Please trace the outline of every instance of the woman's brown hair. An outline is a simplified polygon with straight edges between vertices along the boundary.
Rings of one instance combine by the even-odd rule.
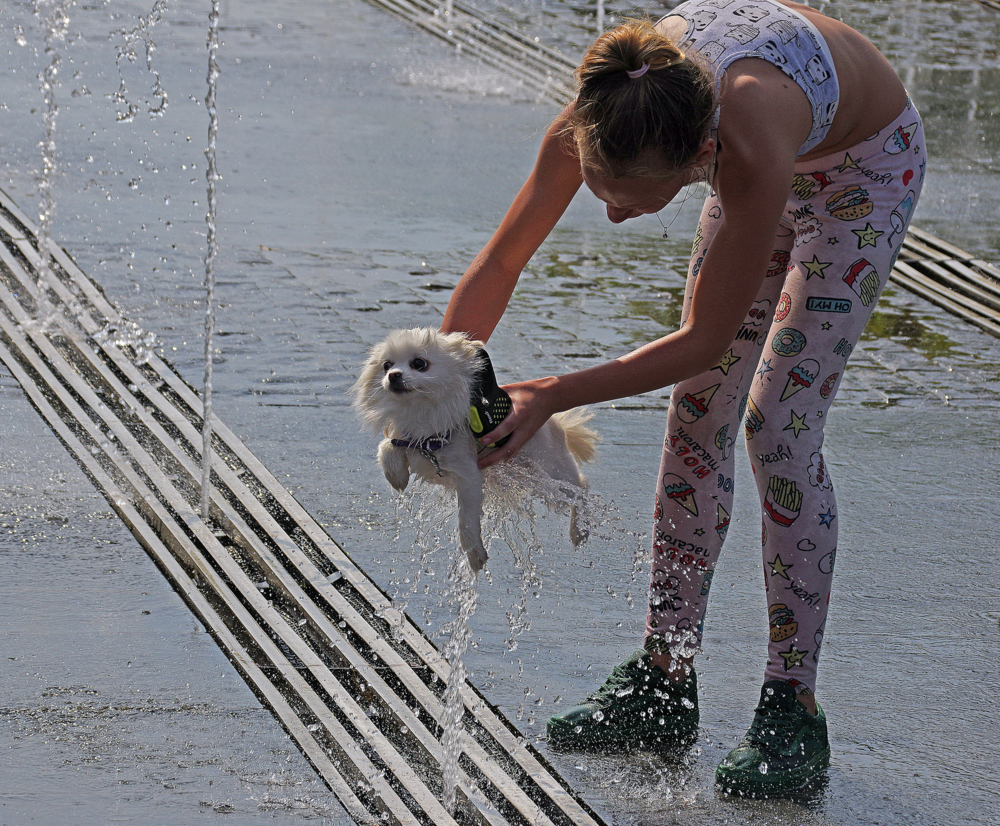
[[[584,167],[617,178],[642,176],[671,177],[692,160],[707,134],[716,105],[716,91],[712,67],[693,54],[685,54],[648,21],[630,21],[601,35],[585,54],[576,74],[579,88],[570,125],[571,137]]]

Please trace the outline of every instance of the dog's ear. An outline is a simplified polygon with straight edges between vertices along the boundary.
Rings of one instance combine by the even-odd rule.
[[[479,358],[479,351],[485,347],[484,343],[478,340],[472,339],[466,334],[463,334],[460,344],[463,357],[467,362],[478,362]]]
[[[439,332],[438,335],[451,344],[457,344],[464,349],[470,348],[477,350],[485,346],[483,342],[473,339],[468,332],[455,331],[450,333]]]

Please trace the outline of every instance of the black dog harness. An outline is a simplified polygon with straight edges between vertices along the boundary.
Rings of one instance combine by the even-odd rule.
[[[480,348],[478,352],[482,363],[476,374],[470,402],[469,421],[473,433],[478,437],[484,433],[491,431],[504,420],[512,408],[512,402],[509,395],[499,387],[490,359],[485,349]],[[510,434],[487,447],[501,447],[510,439]]]

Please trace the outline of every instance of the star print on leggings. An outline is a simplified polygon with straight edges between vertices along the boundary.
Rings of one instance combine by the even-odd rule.
[[[837,171],[842,173],[851,170],[859,170],[858,162],[854,160],[849,153],[845,153],[845,157],[844,160],[840,166],[836,167]]]
[[[867,246],[877,247],[877,240],[880,236],[886,234],[882,231],[876,230],[870,223],[866,222],[866,226],[864,230],[859,230],[853,229],[850,231],[858,237],[858,250]]]
[[[808,650],[802,651],[795,648],[793,643],[788,651],[779,652],[780,656],[785,660],[784,670],[789,670],[793,667],[802,665],[802,661],[809,652]]]
[[[771,568],[771,572],[772,576],[779,576],[787,580],[791,580],[787,572],[794,565],[790,564],[786,564],[782,562],[780,555],[776,555],[775,559],[768,563]]]
[[[816,276],[825,280],[825,269],[831,266],[833,262],[821,262],[818,257],[814,254],[812,261],[804,261],[803,264],[806,270],[806,280],[808,281],[811,277]]]
[[[809,426],[806,424],[805,419],[806,414],[798,415],[793,409],[791,412],[791,422],[782,430],[792,430],[796,440],[802,430],[810,430]]]

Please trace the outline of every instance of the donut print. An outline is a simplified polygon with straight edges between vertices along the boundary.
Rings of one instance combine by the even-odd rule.
[[[782,292],[774,317],[778,321],[783,321],[788,315],[791,309],[792,302],[791,298],[787,292]]]
[[[822,398],[826,399],[829,398],[833,391],[840,373],[838,372],[831,375],[825,379],[819,391]]]
[[[796,355],[802,351],[806,344],[806,336],[801,332],[792,328],[783,328],[774,335],[772,342],[772,349],[777,355],[784,356],[792,356]]]

